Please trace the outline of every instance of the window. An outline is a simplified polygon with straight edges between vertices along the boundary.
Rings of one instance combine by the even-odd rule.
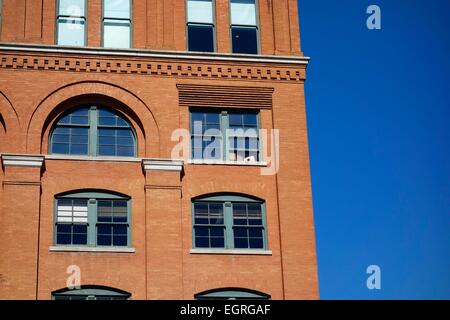
[[[215,35],[213,0],[187,0],[187,27],[188,51],[212,52],[215,51],[214,39]]]
[[[196,294],[194,297],[197,300],[270,300],[271,296],[267,294],[253,290],[237,288],[226,288],[222,289],[215,289]]]
[[[55,291],[52,294],[52,299],[55,300],[125,300],[130,299],[131,295],[130,293],[124,291],[106,287],[100,286],[83,286],[79,289],[67,289],[67,288]]]
[[[215,196],[197,199],[193,200],[193,241],[194,248],[236,249],[267,249],[266,231],[265,210],[263,201],[241,196],[225,196]]]
[[[130,198],[114,194],[93,192],[77,192],[55,198],[55,245],[90,246],[96,246],[119,247],[130,246],[129,225],[130,227]]]
[[[131,48],[131,0],[103,0],[103,47],[116,48]]]
[[[230,0],[231,16],[231,26],[232,48],[232,53],[253,54],[258,54],[258,32],[256,8],[256,0]]]
[[[55,154],[78,155],[105,156],[115,156],[132,157],[136,156],[136,147],[135,136],[131,126],[121,115],[109,109],[101,107],[87,106],[75,109],[63,115],[57,122],[52,132],[50,153]]]
[[[193,109],[191,112],[191,150],[193,159],[210,160],[222,160],[236,162],[244,162],[251,163],[260,161],[259,117],[259,112],[251,111],[206,111]]]
[[[57,17],[57,45],[80,46],[84,46],[86,37],[85,33],[86,31],[86,0],[58,0]]]

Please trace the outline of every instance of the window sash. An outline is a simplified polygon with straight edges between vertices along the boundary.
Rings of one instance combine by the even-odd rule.
[[[214,7],[213,0],[187,0],[187,23],[196,23],[209,24],[214,25]]]
[[[256,0],[230,0],[230,7],[231,25],[236,25],[257,26],[257,19]]]
[[[110,48],[131,48],[132,44],[132,16],[131,12],[132,8],[132,0],[103,0],[102,34],[102,46]],[[114,8],[114,3],[117,6]],[[122,3],[122,8],[119,8]]]

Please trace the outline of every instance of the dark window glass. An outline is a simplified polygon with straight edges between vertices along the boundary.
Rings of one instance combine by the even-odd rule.
[[[97,205],[97,245],[102,246],[128,246],[128,216],[127,201],[123,200],[98,200]]]
[[[194,220],[195,246],[199,248],[225,248],[225,231],[223,211],[223,204],[217,203],[197,202],[199,203],[194,203]]]
[[[234,244],[235,248],[264,249],[264,228],[261,204],[259,203],[233,203],[233,226]]]
[[[233,53],[252,54],[258,54],[257,33],[257,27],[240,27],[234,26],[231,28],[232,44],[232,49]]]
[[[220,120],[220,113],[216,112],[191,112],[191,139],[192,155],[193,159],[212,159],[217,160],[222,159],[222,136]]]
[[[210,52],[214,52],[214,34],[213,36],[214,31],[213,26],[209,25],[204,25],[188,24],[188,51]]]
[[[58,121],[53,131],[51,139],[51,151],[53,154],[86,155],[115,156],[132,157],[136,155],[136,147],[134,134],[130,125],[122,116],[111,110],[100,108],[100,109],[83,107],[72,111],[62,116]],[[91,144],[97,142],[97,150],[91,152]],[[98,121],[89,121],[92,117]]]

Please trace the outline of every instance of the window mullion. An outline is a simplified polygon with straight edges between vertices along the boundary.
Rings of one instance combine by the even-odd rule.
[[[221,122],[222,142],[222,153],[223,151],[222,160],[224,160],[224,161],[228,160],[228,130],[229,126],[228,115],[227,111],[222,111],[221,116]]]
[[[98,154],[97,150],[98,132],[98,111],[97,107],[91,107],[89,114],[90,127],[89,132],[89,155],[94,156]]]
[[[96,227],[97,217],[97,201],[94,199],[89,199],[88,202],[88,240],[87,242],[89,246],[96,246],[96,231],[97,225]]]
[[[233,213],[232,206],[231,202],[225,202],[224,205],[224,219],[226,236],[225,238],[226,242],[225,248],[230,249],[234,248],[234,244],[233,223]]]

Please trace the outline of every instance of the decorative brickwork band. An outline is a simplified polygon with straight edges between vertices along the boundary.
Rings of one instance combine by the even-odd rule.
[[[274,90],[273,88],[257,87],[224,86],[199,85],[183,84],[178,84],[177,87],[179,91],[179,102],[180,106],[197,106],[236,107],[265,108],[272,108],[272,97]]]

